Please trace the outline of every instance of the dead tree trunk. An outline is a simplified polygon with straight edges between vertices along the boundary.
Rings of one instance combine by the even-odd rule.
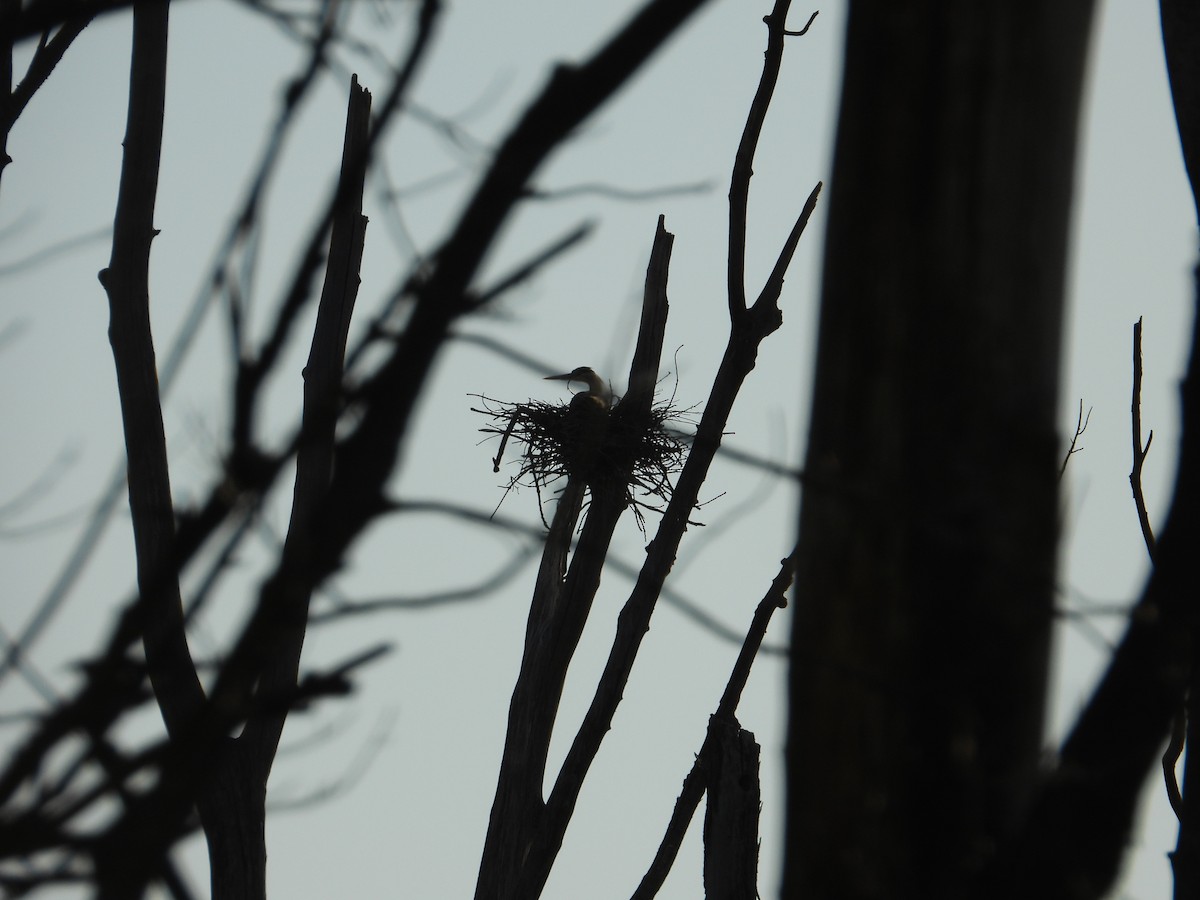
[[[1067,231],[1083,70],[1091,10],[1090,0],[1036,6],[994,2],[915,6],[859,0],[850,9],[826,251],[817,365],[802,512],[790,689],[788,826],[784,898],[961,898],[971,896],[997,847],[1028,803],[1041,745],[1056,559],[1058,442],[1056,424]]]

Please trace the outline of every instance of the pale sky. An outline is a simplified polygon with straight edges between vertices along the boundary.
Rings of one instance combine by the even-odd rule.
[[[362,673],[360,693],[291,721],[270,787],[277,808],[347,780],[328,800],[268,817],[269,889],[274,897],[470,897],[488,817],[533,576],[531,564],[496,596],[424,612],[389,612],[311,630],[304,665],[332,664],[381,639],[395,643],[395,653]],[[769,3],[719,0],[689,26],[538,175],[546,190],[596,183],[631,191],[708,181],[708,192],[627,202],[586,193],[524,206],[487,270],[494,274],[585,218],[598,221],[595,237],[550,271],[459,330],[505,342],[558,371],[591,364],[623,388],[647,255],[659,212],[675,236],[666,355],[682,405],[704,402],[726,338],[724,289],[725,199],[730,165],[759,72]],[[1062,605],[1129,604],[1146,574],[1146,559],[1128,489],[1130,346],[1133,321],[1145,316],[1144,426],[1156,434],[1145,477],[1152,518],[1161,522],[1172,479],[1196,233],[1164,76],[1156,3],[1122,0],[1100,8],[1083,131],[1061,429],[1069,438],[1080,398],[1093,413],[1063,494]],[[43,477],[54,478],[34,503],[0,518],[0,563],[9,587],[0,615],[6,633],[21,633],[123,452],[104,297],[95,277],[110,249],[102,237],[39,266],[9,273],[0,292],[0,411],[5,427],[0,505]],[[152,261],[153,317],[161,359],[196,297],[299,52],[274,26],[217,0],[174,4],[164,158]],[[663,604],[656,614],[623,703],[586,786],[545,898],[628,897],[650,861],[738,649]],[[423,108],[453,117],[465,132],[454,141],[406,118],[388,140],[387,170],[400,188],[451,176],[400,201],[409,240],[426,253],[445,231],[483,159],[558,60],[580,60],[635,7],[635,3],[451,2],[415,95]],[[128,72],[128,16],[115,14],[89,27],[14,128],[0,202],[0,266],[112,224]],[[826,4],[808,36],[791,39],[752,184],[748,290],[756,291],[809,190],[829,174],[844,9]],[[669,588],[739,632],[795,539],[796,487],[729,461],[717,461],[706,489],[705,523],[686,538]],[[489,512],[501,499],[505,473],[494,476],[469,393],[509,400],[565,398],[563,387],[465,341],[444,352],[392,488],[399,498],[449,500]],[[785,327],[766,341],[731,422],[728,445],[796,466],[803,453],[824,214],[819,207],[784,288]],[[361,541],[334,587],[341,598],[409,596],[471,584],[522,546],[521,538],[439,517],[382,519]],[[259,326],[332,184],[340,151],[349,70],[380,99],[388,79],[378,68],[344,54],[345,70],[328,73],[275,182],[256,285]],[[181,503],[202,495],[215,476],[224,440],[228,365],[220,318],[210,317],[165,410],[174,488]],[[98,557],[31,654],[40,673],[63,691],[72,684],[71,664],[92,653],[134,580],[127,513],[116,516]],[[784,667],[778,655],[759,659],[738,715],[763,745],[762,895],[776,894],[780,865]],[[1089,692],[1120,619],[1099,614],[1061,631],[1052,729],[1060,734]],[[616,569],[607,574],[568,684],[551,766],[586,707],[630,579]],[[286,525],[286,505],[275,502],[262,538],[251,542],[194,641],[199,655],[217,652],[250,604],[268,546]],[[1169,896],[1173,819],[1156,778],[1120,895],[1150,900]],[[409,263],[374,195],[357,313],[363,322]],[[355,27],[394,59],[403,44],[411,4],[355,7]],[[263,437],[278,440],[298,408],[305,335],[274,385]],[[702,895],[698,821],[661,896],[673,900]],[[0,685],[0,714],[36,706],[29,687],[14,677]],[[615,556],[636,566],[645,542],[629,519],[618,528]],[[503,514],[536,524],[536,495],[527,489],[505,499]],[[208,891],[203,842],[197,836],[184,851],[198,894]],[[776,648],[786,640],[788,620],[779,615],[766,639]],[[148,711],[132,733],[157,726]],[[795,28],[812,8],[795,7]]]

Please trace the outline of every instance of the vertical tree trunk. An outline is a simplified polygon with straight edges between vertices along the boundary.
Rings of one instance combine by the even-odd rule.
[[[851,5],[825,259],[818,357],[803,503],[790,687],[788,822],[784,898],[966,898],[1028,799],[1041,744],[1056,558],[1058,375],[1068,224],[1083,68],[1091,13],[1090,0],[1039,5],[1002,2],[939,4],[858,0]]]
[[[232,739],[226,739],[217,753],[197,803],[209,853],[212,900],[262,900],[266,895],[266,862],[265,807],[267,773],[255,770],[249,763],[245,749]]]
[[[1200,56],[1200,7],[1182,0],[1160,0],[1160,11],[1166,61],[1183,157],[1198,221],[1200,217]],[[1200,628],[1193,613],[1190,617],[1193,654],[1187,697],[1187,749],[1183,782],[1184,800],[1176,847],[1171,857],[1175,883],[1174,897],[1183,900],[1200,895],[1200,754],[1194,749],[1200,746],[1200,669],[1195,660],[1195,647],[1200,646]],[[1197,385],[1190,383],[1185,386],[1184,409],[1185,423],[1195,411],[1189,408],[1188,395],[1194,398]],[[1194,315],[1200,315],[1200,268],[1193,272],[1196,303]],[[1184,577],[1179,578],[1195,606],[1197,599]],[[1192,370],[1198,349],[1194,338]],[[1181,452],[1180,467],[1188,462]],[[1186,541],[1194,547],[1194,533]]]

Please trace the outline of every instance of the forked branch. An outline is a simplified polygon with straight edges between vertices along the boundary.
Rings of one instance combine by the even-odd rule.
[[[688,827],[705,792],[708,779],[707,773],[716,740],[713,725],[719,722],[727,727],[736,723],[735,715],[754,660],[762,644],[771,618],[775,611],[786,607],[786,596],[793,580],[798,548],[794,548],[791,554],[782,561],[780,570],[757,607],[752,622],[717,709],[712,717],[706,738],[687,775],[655,857],[630,900],[652,900],[664,884],[681,846]]]
[[[1142,319],[1134,323],[1133,376],[1131,411],[1131,432],[1133,459],[1132,468],[1129,478],[1141,530],[1148,553],[1152,562],[1155,558],[1156,541],[1149,518],[1143,490],[1142,473],[1145,460],[1148,455],[1153,437],[1152,429],[1144,442],[1142,441],[1141,400],[1141,392],[1143,371],[1142,364]]]

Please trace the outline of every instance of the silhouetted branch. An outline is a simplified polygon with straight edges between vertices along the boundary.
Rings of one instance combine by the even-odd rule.
[[[254,354],[239,362],[236,378],[232,430],[234,448],[253,446],[252,434],[262,384],[273,369],[288,340],[301,312],[310,299],[312,283],[321,264],[328,234],[337,211],[343,205],[346,182],[342,179],[303,251],[269,334]],[[343,162],[349,170],[366,172],[375,153],[376,147],[393,116],[410,90],[414,77],[431,49],[433,33],[440,11],[439,0],[423,0],[417,16],[417,25],[406,56],[376,113],[366,141],[355,150],[357,156]]]
[[[157,786],[127,805],[127,810],[97,842],[94,858],[98,866],[112,854],[114,847],[147,840],[147,854],[122,869],[108,868],[97,878],[103,890],[114,893],[133,890],[179,833],[183,818],[194,801],[204,810],[214,872],[253,885],[256,866],[260,875],[266,853],[256,854],[252,846],[254,821],[261,831],[262,816],[235,799],[260,797],[277,736],[270,731],[294,705],[323,694],[345,692],[349,688],[344,672],[308,679],[297,688],[294,676],[279,678],[281,670],[286,674],[288,641],[295,635],[284,626],[294,620],[295,608],[280,604],[267,610],[268,626],[257,634],[249,649],[241,642],[216,676],[213,702],[187,714],[164,701],[164,714],[177,723]],[[315,341],[323,348],[309,364],[324,399],[323,404],[307,397],[309,419],[305,420],[300,443],[309,454],[297,468],[302,482],[312,474],[312,435],[320,430],[310,419],[324,420],[330,445],[340,384],[340,356],[344,349],[350,304],[345,301],[347,288],[357,288],[362,228],[361,214],[355,214],[348,228],[358,236],[345,237],[345,228],[338,229],[338,241],[350,247],[331,257],[329,279],[342,302],[339,308],[327,303]],[[250,719],[242,734],[243,746],[258,749],[259,755],[237,757],[224,736],[239,719]],[[298,490],[300,514],[309,516],[325,492]],[[217,501],[213,525],[233,506],[239,492]],[[270,649],[277,665],[259,679],[260,659]],[[248,782],[246,791],[226,797],[218,796],[239,780]],[[221,855],[225,849],[251,866],[248,872]],[[368,116],[364,112],[356,126],[365,137]],[[328,376],[327,357],[336,357],[339,363]],[[239,821],[218,821],[217,808]],[[207,778],[215,772],[221,775],[210,783]],[[304,610],[299,610],[302,636]],[[255,760],[252,766],[241,765],[247,759]]]
[[[288,711],[304,708],[314,699],[332,696],[344,696],[352,691],[353,685],[349,677],[353,672],[391,652],[392,646],[384,642],[361,652],[328,671],[310,673],[278,695],[267,694],[266,699],[278,708]]]
[[[140,0],[33,0],[0,15],[0,42],[14,42],[47,33],[60,26],[67,27],[80,18],[86,21],[114,12],[118,12],[135,5]],[[242,5],[277,20],[287,15],[259,0],[242,0]],[[166,5],[170,0],[141,0],[148,3]]]
[[[168,5],[161,2],[140,2],[134,5],[134,25],[128,118],[110,265],[99,274],[111,306],[109,335],[116,367],[127,455],[127,476],[136,555],[142,631],[150,677],[169,732],[178,735],[196,717],[205,700],[185,638],[174,543],[175,522],[157,371],[149,313],[149,265],[151,241],[156,233],[153,221],[159,171],[165,98]]]
[[[497,151],[493,164],[461,214],[458,223],[427,269],[406,279],[415,304],[405,329],[386,360],[355,393],[363,411],[355,430],[342,442],[328,520],[329,532],[317,570],[322,576],[335,569],[346,546],[383,505],[382,486],[394,468],[401,439],[433,361],[439,353],[450,324],[469,309],[469,289],[486,252],[535,171],[548,154],[625,81],[699,4],[701,0],[652,0],[612,41],[580,66],[560,66],[540,96],[535,99]]]
[[[106,13],[123,9],[134,5],[134,0],[34,0],[30,3],[17,5],[11,10],[6,9],[0,19],[0,42],[10,43],[47,33],[60,26],[66,28],[82,20],[85,24],[95,17]],[[167,0],[150,0],[151,3],[167,5]]]
[[[321,491],[297,486],[296,549],[288,548],[274,578],[298,574],[298,592],[309,593],[340,566],[344,552],[366,525],[387,508],[382,489],[396,462],[401,437],[406,433],[412,406],[451,322],[471,309],[472,286],[482,260],[514,206],[524,198],[532,174],[551,151],[627,79],[701,3],[697,0],[653,0],[592,60],[579,67],[562,66],[498,152],[495,163],[440,252],[408,278],[406,297],[415,301],[407,329],[355,399],[354,420],[338,449],[339,464],[331,480],[325,464],[313,467],[318,477],[298,480],[321,485]],[[348,689],[348,682],[338,674],[304,680],[264,678],[254,694],[248,673],[258,671],[261,657],[282,622],[302,618],[286,601],[295,597],[274,594],[268,581],[244,632],[214,678],[213,702],[206,703],[198,686],[171,732],[172,739],[155,747],[156,758],[139,754],[137,764],[153,768],[151,785],[133,795],[108,830],[84,850],[100,868],[101,897],[130,896],[165,866],[165,849],[192,825],[187,816],[211,776],[225,777],[231,764],[246,761],[237,743],[270,742],[273,728],[259,723],[263,718],[277,718],[305,699]],[[235,402],[233,450],[220,484],[189,513],[153,529],[158,536],[175,534],[175,541],[144,557],[155,560],[141,592],[141,603],[152,602],[165,584],[176,602],[161,627],[172,640],[183,635],[178,589],[178,569],[238,510],[242,529],[252,521],[256,501],[275,480],[290,451],[270,455],[255,448],[250,424],[263,375],[275,367],[299,307],[307,300],[313,254],[306,251],[304,263],[263,346],[248,358],[254,372],[238,385],[242,391]],[[244,349],[243,313],[253,293],[226,268],[238,247],[244,248],[248,271],[254,267],[257,207],[268,170],[265,166],[252,187],[249,201],[219,257],[218,272],[196,316],[222,286],[229,288],[232,345]],[[88,684],[114,678],[129,665],[126,656],[140,632],[136,613],[124,615]],[[96,744],[121,713],[144,701],[144,670],[133,667],[126,689],[108,694]],[[428,40],[438,4],[425,2],[413,52],[397,78],[385,107],[397,108]],[[575,555],[583,564],[570,589],[584,594],[587,582],[597,579],[604,555],[600,540],[586,535]],[[147,480],[159,503],[154,513],[172,512],[164,456],[161,472],[153,466],[148,480],[132,462],[130,485]],[[44,750],[77,726],[79,715],[97,715],[75,698],[64,705],[63,732],[39,729],[36,737]],[[579,238],[576,232],[488,291],[511,287]],[[176,674],[184,668],[196,670],[185,654],[167,653],[150,663],[153,670]],[[125,872],[117,870],[122,848],[146,845],[149,854]],[[280,125],[266,153],[273,160],[283,126],[304,88],[289,91]],[[104,279],[111,296],[120,293],[126,273],[115,256]],[[284,651],[270,651],[278,670],[290,671],[299,642],[285,640]],[[152,11],[144,20],[165,23],[166,5],[155,0],[142,0],[137,13]],[[234,534],[205,580],[212,585],[240,537]],[[306,420],[294,442],[303,460],[314,431]],[[118,494],[92,522],[101,532],[119,498]],[[23,784],[29,774],[6,768],[3,778]],[[24,11],[36,15],[56,4],[36,1]],[[153,208],[149,209],[144,235],[147,259]],[[161,431],[161,393],[152,398]],[[80,754],[66,776],[82,770],[84,756]],[[114,245],[125,240],[119,213]],[[80,544],[79,557],[85,560],[93,544]],[[146,636],[151,657],[159,635]],[[383,116],[372,130],[371,141],[383,130]],[[154,373],[153,357],[137,371]],[[322,59],[314,40],[313,71]],[[165,390],[169,365],[163,367],[160,383]],[[117,790],[117,785],[107,785],[96,796]],[[326,442],[318,454],[327,457],[332,450]],[[133,140],[127,142],[127,153],[138,151]],[[144,349],[152,349],[146,325]],[[142,200],[154,198],[152,190],[141,192]],[[144,514],[133,499],[135,519]],[[368,153],[357,161],[366,169]],[[229,738],[244,724],[241,737]],[[329,331],[318,325],[319,338]],[[100,12],[104,2],[88,8]]]
[[[729,194],[728,256],[727,263],[727,294],[732,322],[736,323],[746,307],[745,265],[748,197],[755,153],[781,68],[786,30],[786,19],[791,0],[777,0],[771,13],[763,18],[769,30],[762,72],[735,157]],[[768,284],[778,279],[782,284],[782,273],[791,257],[789,253],[780,257],[779,263]],[[789,242],[793,249],[804,226],[798,223]]]
[[[593,700],[575,737],[548,800],[522,878],[521,896],[536,896],[545,881],[587,773],[610,726],[650,620],[704,482],[722,438],[736,396],[755,363],[760,342],[779,327],[782,316],[776,304],[782,284],[782,272],[814,207],[819,187],[812,194],[789,237],[775,269],[752,308],[746,308],[743,278],[745,234],[744,204],[753,150],[778,72],[788,0],[779,0],[768,19],[768,48],[763,77],[749,116],[732,177],[730,229],[741,229],[741,236],[730,235],[729,284],[730,338],[686,462],[656,534],[647,549],[647,557],[631,595],[619,615],[616,635]]]
[[[506,292],[529,280],[556,259],[588,238],[595,227],[595,222],[584,222],[532,256],[491,285],[480,290],[472,305],[478,308],[484,307]]]
[[[784,36],[805,36],[819,14],[819,10],[812,13],[803,28],[798,31],[784,30]]]
[[[585,428],[574,453],[569,442],[562,454],[568,479],[556,507],[533,592],[520,671],[510,705],[506,738],[476,890],[476,899],[536,897],[540,893],[562,833],[543,830],[543,785],[552,733],[568,668],[589,615],[615,525],[626,504],[635,468],[634,456],[612,447],[611,440],[621,421],[649,422],[668,309],[666,292],[667,270],[673,240],[660,216],[646,276],[642,321],[629,379],[631,388],[612,410],[589,405],[565,407],[564,425],[583,421],[601,426]],[[592,498],[583,530],[568,569],[567,558],[587,487]],[[591,452],[606,464],[585,465],[576,461],[579,451]],[[549,854],[531,859],[528,848],[535,842],[553,847]],[[527,860],[539,867],[530,873]],[[536,454],[537,440],[530,444]]]
[[[714,739],[713,724],[721,723],[728,727],[736,724],[736,711],[753,663],[761,648],[769,622],[775,610],[785,608],[795,569],[798,548],[794,548],[791,554],[781,562],[781,568],[767,592],[759,603],[717,709],[711,718],[706,738],[687,775],[655,857],[630,900],[651,900],[662,887],[673,865],[693,816],[704,794],[709,780]]]
[[[1129,478],[1142,534],[1151,562],[1155,559],[1155,538],[1146,506],[1142,480],[1143,465],[1149,451],[1153,437],[1153,429],[1149,434],[1143,446],[1142,437],[1141,406],[1142,367],[1142,320],[1141,318],[1134,324],[1133,380],[1131,410],[1131,433],[1133,452],[1132,468]]]
[[[389,507],[396,512],[421,512],[442,514],[507,532],[519,533],[541,541],[545,536],[545,529],[540,523],[532,524],[439,500],[406,500],[396,502]],[[744,640],[744,633],[720,621],[669,584],[664,584],[660,599],[696,625],[722,641],[738,644]],[[631,582],[636,582],[639,572],[637,567],[611,554],[606,561],[607,567]],[[764,645],[759,654],[785,656],[788,650],[784,646]]]
[[[1141,598],[1103,676],[1060,750],[1057,766],[1044,777],[1012,856],[1004,858],[1001,865],[1015,876],[1005,889],[1048,891],[1058,896],[1069,885],[1088,884],[1096,887],[1088,896],[1100,896],[1116,875],[1143,787],[1151,770],[1162,763],[1161,748],[1181,707],[1193,667],[1194,617],[1200,589],[1200,563],[1194,551],[1194,536],[1200,532],[1200,320],[1197,316],[1193,330],[1190,358],[1182,390],[1182,431],[1176,481],[1168,516],[1155,546],[1155,563]],[[1174,856],[1178,884],[1190,877],[1180,869],[1192,862],[1189,852]],[[1189,845],[1184,833],[1195,826],[1186,814],[1181,825],[1180,846]],[[1190,792],[1185,771],[1185,807]]]
[[[532,188],[526,192],[526,197],[531,200],[552,201],[590,195],[620,201],[633,201],[638,202],[661,199],[673,196],[690,195],[705,193],[712,189],[712,183],[708,181],[698,181],[688,183],[641,189],[622,188],[598,183],[586,183],[557,188]]]
[[[12,497],[0,501],[0,521],[16,517],[44,498],[65,473],[78,461],[79,453],[78,448],[68,446],[63,449],[51,460],[47,462],[42,472],[30,478],[26,484]],[[26,529],[20,527],[0,528],[0,537],[20,537]]]
[[[365,745],[343,767],[337,776],[302,796],[281,799],[273,798],[268,804],[268,814],[283,813],[308,809],[320,803],[348,794],[350,790],[359,784],[371,769],[380,752],[386,745],[391,726],[389,722],[374,733]],[[296,748],[289,745],[285,752],[294,752]],[[281,748],[281,756],[286,748]]]
[[[457,603],[494,597],[500,589],[510,582],[526,567],[536,551],[531,547],[517,552],[498,570],[475,583],[464,587],[447,589],[409,597],[394,597],[360,598],[348,601],[330,610],[311,614],[309,618],[310,625],[317,625],[330,621],[379,612],[424,610]]]
[[[1079,410],[1077,416],[1077,423],[1073,435],[1059,471],[1059,479],[1061,479],[1065,473],[1066,468],[1071,456],[1083,448],[1077,446],[1077,441],[1084,433],[1090,420],[1091,409],[1089,406],[1086,416],[1084,415],[1082,398],[1079,403]]]
[[[0,277],[8,276],[35,267],[81,247],[108,239],[112,232],[111,227],[107,226],[62,240],[34,252],[20,259],[0,265]]]
[[[84,570],[88,561],[100,542],[113,514],[125,493],[125,463],[118,463],[78,540],[60,569],[54,581],[36,606],[34,613],[16,638],[9,646],[0,665],[0,682],[17,665],[41,635],[62,605],[71,589]]]
[[[265,584],[259,606],[274,608],[272,627],[264,630],[258,650],[261,670],[246,673],[259,685],[254,689],[269,694],[281,694],[295,686],[314,581],[307,572],[319,531],[319,511],[326,502],[333,468],[335,434],[347,337],[358,291],[367,220],[362,211],[371,105],[371,96],[355,79],[351,82],[343,152],[343,167],[337,195],[340,201],[333,214],[325,280],[308,360],[304,370],[304,400],[300,437],[297,449],[295,487],[287,537],[282,550],[279,576]],[[269,771],[288,710],[283,708],[278,714],[252,719],[243,736],[254,749],[261,771]],[[251,690],[250,684],[233,687],[238,693]]]
[[[36,92],[46,81],[73,41],[90,22],[90,15],[85,15],[66,22],[48,40],[45,34],[35,50],[22,80],[0,106],[0,147],[5,147],[10,130]],[[7,152],[0,156],[0,172],[8,161]],[[6,14],[10,8],[20,11],[20,3],[5,9]],[[11,52],[11,47],[5,47],[5,52]]]
[[[30,688],[47,704],[57,703],[58,695],[51,683],[21,651],[19,646],[6,629],[0,626],[0,648],[6,659],[11,658]],[[33,713],[10,712],[0,715],[0,724],[7,724],[13,721],[23,719],[31,720],[39,717]]]
[[[165,397],[173,386],[210,307],[212,285],[221,283],[226,266],[249,224],[253,223],[298,107],[299,101],[309,90],[319,69],[324,47],[318,39],[301,76],[293,80],[259,162],[246,197],[213,264],[211,284],[205,284],[193,300],[172,344],[161,360],[158,370],[160,396]],[[35,607],[35,612],[0,661],[0,680],[15,666],[23,653],[28,653],[61,608],[102,539],[124,495],[126,466],[124,457],[116,463],[86,525],[58,571],[58,575]],[[235,448],[227,478],[212,491],[197,513],[182,516],[176,543],[179,565],[183,565],[225,518],[243,494],[258,496],[270,485],[285,459],[269,459],[249,448]]]
[[[703,865],[705,896],[728,898],[732,900],[758,900],[757,880],[761,799],[760,768],[761,749],[752,733],[742,728],[736,720],[725,721],[715,718],[710,721],[710,733],[713,737],[707,769],[707,798],[703,831],[704,856]]]

